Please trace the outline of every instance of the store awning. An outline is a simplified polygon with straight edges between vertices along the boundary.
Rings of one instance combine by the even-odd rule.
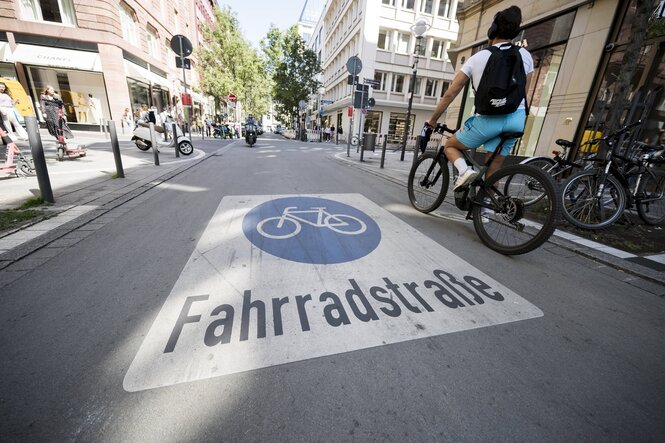
[[[21,63],[30,65],[58,67],[101,72],[101,62],[99,54],[94,52],[81,51],[52,47],[48,47],[24,44],[18,44],[15,50],[7,57],[8,61]]]
[[[156,74],[149,71],[149,70],[127,60],[124,60],[125,72],[127,76],[141,82],[152,84],[160,85],[168,90],[171,89],[171,85],[168,80]]]

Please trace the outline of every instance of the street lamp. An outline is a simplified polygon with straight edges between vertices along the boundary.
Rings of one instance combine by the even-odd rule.
[[[321,122],[322,124],[322,106],[321,102],[323,94],[325,94],[325,87],[322,86],[318,88],[318,109],[317,107],[319,132],[320,137],[319,138],[319,143],[320,141],[321,143],[323,134],[322,127]]]
[[[400,160],[403,161],[405,154],[407,139],[410,128],[410,121],[414,90],[416,82],[417,68],[419,60],[419,53],[424,35],[431,26],[425,18],[419,18],[410,28],[412,32],[416,37],[415,57],[412,67],[413,71],[409,88],[409,97],[404,131],[402,145]]]

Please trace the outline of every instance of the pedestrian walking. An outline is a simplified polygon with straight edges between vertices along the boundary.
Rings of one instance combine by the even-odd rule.
[[[126,107],[121,117],[121,124],[123,135],[125,132],[125,128],[129,129],[130,130],[133,128],[134,124],[132,114],[129,107]]]
[[[326,126],[325,131],[324,129],[325,135],[325,139],[327,143],[330,142],[331,134],[331,128],[330,126]]]
[[[0,82],[0,113],[6,130],[10,137],[16,134],[14,137],[19,139],[26,140],[28,139],[28,135],[25,129],[21,125],[18,120],[14,106],[20,101],[11,97],[11,93],[5,83]]]

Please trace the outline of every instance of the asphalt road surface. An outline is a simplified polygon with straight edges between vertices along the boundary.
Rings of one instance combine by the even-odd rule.
[[[85,240],[63,248],[61,253],[0,291],[0,441],[368,441],[663,441],[665,437],[665,303],[658,287],[549,244],[523,256],[505,257],[485,248],[460,212],[423,215],[410,208],[405,188],[349,166],[333,157],[347,146],[296,142],[266,134],[253,149],[238,141],[221,148],[215,140],[196,143],[209,155],[203,162],[122,206],[80,231]]]

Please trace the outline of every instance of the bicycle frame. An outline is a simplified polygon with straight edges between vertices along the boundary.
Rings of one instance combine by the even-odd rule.
[[[326,225],[323,221],[324,216],[332,216],[334,215],[326,211],[325,212],[326,207],[314,207],[309,210],[300,210],[292,211],[298,207],[286,207],[283,212],[278,227],[281,227],[283,221],[288,218],[302,222],[310,225],[316,227],[325,227]],[[313,222],[304,218],[298,216],[293,214],[317,214],[316,222]]]

